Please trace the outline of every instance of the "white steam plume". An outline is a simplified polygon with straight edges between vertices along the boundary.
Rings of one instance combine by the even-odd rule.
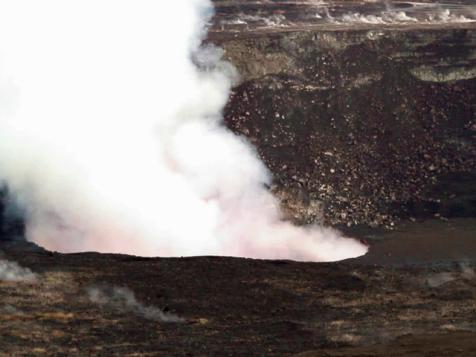
[[[366,252],[366,248],[356,241],[342,238],[338,232],[320,227],[298,228],[282,221],[277,201],[263,186],[270,181],[269,174],[250,145],[224,128],[221,123],[221,111],[227,100],[232,81],[232,67],[220,60],[220,51],[199,48],[212,12],[209,0],[177,0],[166,2],[154,0],[0,0],[0,174],[26,213],[28,238],[49,249],[70,252],[91,250],[153,256],[228,255],[261,258],[286,258],[299,260],[330,261],[359,256]]]

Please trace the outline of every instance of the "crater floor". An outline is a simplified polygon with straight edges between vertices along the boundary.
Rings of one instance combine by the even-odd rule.
[[[287,261],[265,261],[212,257],[173,259],[153,259],[116,255],[103,255],[92,253],[65,255],[47,252],[32,245],[17,243],[0,245],[1,261],[15,261],[35,274],[34,281],[28,272],[26,281],[0,281],[0,355],[84,355],[243,356],[290,356],[306,352],[299,356],[350,356],[380,354],[392,351],[392,355],[420,355],[431,352],[435,356],[473,355],[476,350],[476,278],[473,263],[449,263],[425,266],[383,267],[351,261],[333,264],[298,263]],[[181,322],[163,322],[161,312],[168,316],[177,316]],[[111,295],[98,295],[97,289],[116,292]],[[26,276],[18,268],[16,274],[19,279]]]

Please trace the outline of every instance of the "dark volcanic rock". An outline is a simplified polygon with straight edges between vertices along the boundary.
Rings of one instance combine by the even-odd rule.
[[[23,219],[21,214],[15,210],[15,205],[10,203],[10,200],[8,194],[8,190],[4,188],[5,189],[0,189],[0,242],[9,241],[16,241],[18,240],[23,241],[25,240],[24,236],[25,230]]]
[[[393,226],[396,217],[419,217],[437,214],[448,216],[474,216],[476,212],[476,192],[473,179],[476,171],[476,32],[473,24],[463,26],[397,27],[355,26],[354,30],[344,27],[293,29],[245,33],[229,37],[220,32],[212,32],[209,39],[224,48],[226,56],[239,70],[242,82],[236,86],[225,112],[225,123],[238,134],[246,136],[256,147],[275,178],[276,190],[291,217],[302,224],[321,219],[321,209],[326,223],[349,225],[361,224]],[[466,191],[458,193],[456,187],[466,181]]]

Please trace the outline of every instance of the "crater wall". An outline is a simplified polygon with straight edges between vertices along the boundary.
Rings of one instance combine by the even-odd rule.
[[[363,225],[392,227],[400,217],[414,218],[430,216],[474,216],[476,212],[475,166],[476,154],[476,31],[473,25],[455,26],[401,27],[310,28],[232,34],[217,31],[211,33],[209,40],[224,48],[226,58],[235,65],[242,79],[235,88],[225,111],[225,123],[236,133],[247,137],[256,147],[276,179],[273,190],[280,196],[289,216],[297,222],[308,223],[319,220],[335,225]]]

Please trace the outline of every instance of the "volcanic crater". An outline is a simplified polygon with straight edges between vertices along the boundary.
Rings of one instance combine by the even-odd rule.
[[[155,258],[93,253],[63,254],[48,251],[24,240],[23,221],[12,218],[5,193],[0,244],[0,355],[6,355],[303,356],[421,356],[471,356],[476,354],[476,185],[476,17],[472,1],[421,2],[387,1],[259,1],[215,0],[216,11],[206,42],[223,48],[225,58],[237,68],[240,78],[224,111],[225,125],[254,144],[273,176],[272,192],[279,198],[289,220],[301,225],[320,223],[337,227],[371,245],[368,256],[336,263],[300,263],[286,260],[272,261],[225,257]]]

